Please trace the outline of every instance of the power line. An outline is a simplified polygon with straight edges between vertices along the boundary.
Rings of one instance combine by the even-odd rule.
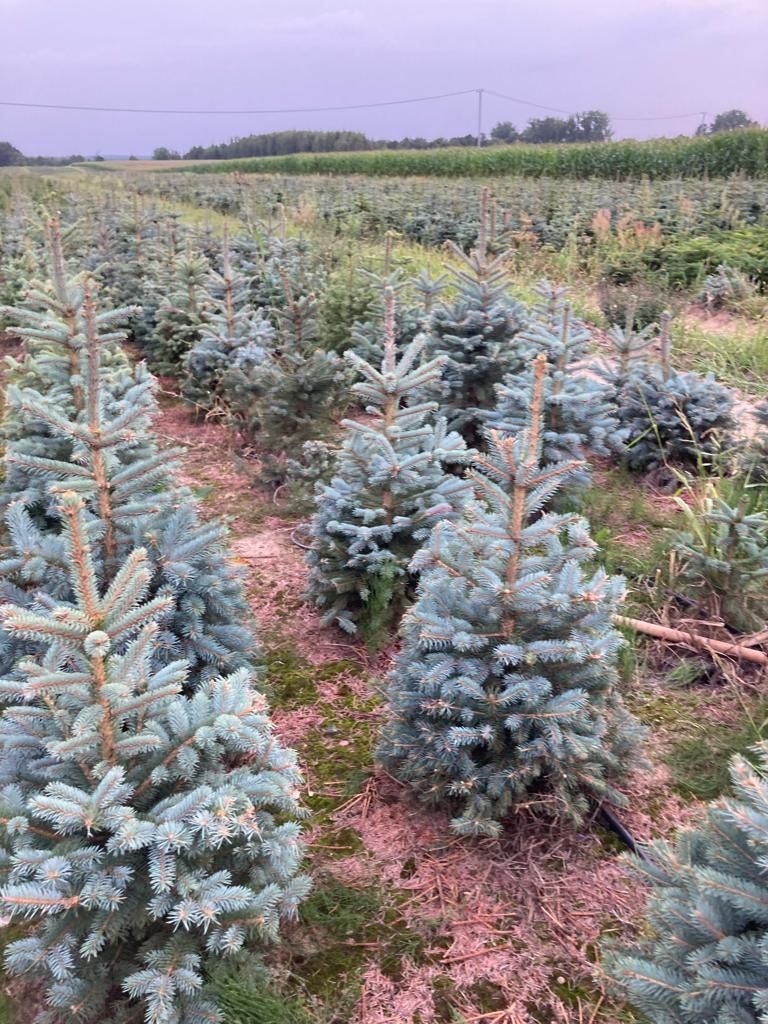
[[[612,121],[648,121],[681,119],[701,116],[701,111],[680,114],[670,114],[646,116],[623,116],[609,115]],[[535,103],[492,90],[485,90],[489,95],[523,105],[553,112],[569,115],[573,115],[575,111]]]
[[[485,90],[489,95],[523,105],[543,110],[570,115],[573,111],[540,104],[514,97],[492,90]]]
[[[618,116],[610,115],[612,121],[652,121],[663,120],[686,119],[694,117],[701,117],[701,111],[678,114],[659,115],[649,116]]]
[[[0,101],[0,106],[24,108],[62,110],[89,112],[131,113],[173,115],[238,115],[285,114],[342,111],[394,106],[423,102],[478,93],[476,88],[452,92],[404,99],[355,104],[294,108],[219,110],[166,109],[116,107],[22,102],[10,101]]]
[[[480,102],[483,93],[497,98],[528,107],[566,115],[573,115],[574,111],[538,103],[492,90],[476,88],[402,99],[353,104],[284,108],[238,109],[234,110],[143,108],[8,101],[0,100],[0,107],[88,112],[102,112],[131,114],[216,116],[286,114],[293,114],[359,110],[389,107],[427,102],[460,96],[477,95]],[[638,116],[620,116],[610,115],[611,121],[633,121],[637,122],[682,119],[701,116],[701,111],[687,113]]]

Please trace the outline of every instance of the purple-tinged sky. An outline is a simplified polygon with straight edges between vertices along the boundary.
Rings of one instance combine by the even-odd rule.
[[[768,122],[768,0],[284,0],[280,4],[243,0],[0,0],[1,39],[0,100],[88,105],[210,109],[274,108],[363,103],[483,87],[567,110],[607,109],[613,117],[617,136],[691,133],[700,118],[628,122],[618,118],[743,108],[762,123]],[[148,154],[159,144],[181,149],[228,139],[233,136],[291,128],[349,128],[380,137],[461,135],[475,130],[476,98],[465,96],[414,105],[346,112],[244,116],[155,115],[25,110],[0,107],[0,134],[28,154]],[[507,118],[519,126],[546,112],[486,96],[484,129]]]

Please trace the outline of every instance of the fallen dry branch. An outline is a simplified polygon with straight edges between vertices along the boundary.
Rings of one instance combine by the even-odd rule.
[[[614,622],[618,625],[625,626],[639,632],[674,643],[680,643],[719,654],[732,656],[758,664],[768,665],[768,655],[760,651],[734,643],[730,643],[709,638],[687,631],[675,629],[658,624],[623,616],[615,615]]]

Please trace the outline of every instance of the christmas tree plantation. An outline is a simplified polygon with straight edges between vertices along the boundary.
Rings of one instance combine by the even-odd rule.
[[[436,359],[417,365],[425,344],[423,337],[412,341],[398,361],[396,351],[394,295],[389,290],[386,297],[385,327],[386,347],[380,371],[352,352],[345,353],[349,362],[365,378],[352,388],[367,405],[368,422],[342,421],[347,433],[330,484],[317,486],[317,511],[312,521],[312,548],[307,557],[310,568],[309,597],[322,609],[324,622],[335,622],[348,632],[360,632],[371,646],[382,643],[410,585],[408,563],[436,520],[456,513],[470,492],[466,482],[446,472],[445,466],[464,464],[470,457],[459,434],[448,433],[444,419],[431,423],[436,404],[419,402],[415,396],[439,380],[443,360]]]
[[[293,752],[282,748],[271,730],[266,704],[245,669],[200,684],[193,697],[181,696],[191,666],[179,659],[158,668],[154,652],[175,602],[171,593],[149,596],[154,569],[144,548],[135,548],[109,569],[89,540],[89,521],[82,498],[67,491],[58,499],[70,577],[70,601],[49,600],[31,610],[5,604],[0,611],[6,633],[34,643],[44,654],[20,659],[13,677],[0,680],[0,694],[6,706],[0,719],[0,911],[8,918],[34,922],[38,927],[6,948],[6,967],[43,983],[47,1008],[37,1018],[47,1024],[136,1020],[135,999],[151,1024],[199,1024],[216,1019],[216,1009],[206,994],[207,964],[247,949],[257,950],[277,937],[280,920],[292,917],[308,885],[297,873],[302,856],[297,799],[300,777]]]
[[[624,592],[622,579],[588,567],[596,552],[586,521],[577,516],[540,512],[574,468],[568,461],[541,466],[541,428],[546,356],[537,357],[528,428],[509,438],[493,431],[489,436],[489,455],[479,458],[470,474],[477,495],[454,522],[440,522],[411,565],[420,575],[417,598],[401,625],[403,647],[388,681],[389,718],[378,753],[385,767],[429,801],[449,804],[454,809],[453,828],[462,835],[496,835],[502,818],[516,803],[538,794],[554,812],[580,820],[593,800],[620,800],[610,781],[629,767],[641,730],[624,708],[618,693],[616,659],[622,640],[610,621]]]

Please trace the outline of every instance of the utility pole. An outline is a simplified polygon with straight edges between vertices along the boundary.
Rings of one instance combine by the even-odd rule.
[[[477,91],[478,97],[477,120],[477,147],[482,147],[482,127],[483,105],[483,97],[484,89],[480,87]]]

